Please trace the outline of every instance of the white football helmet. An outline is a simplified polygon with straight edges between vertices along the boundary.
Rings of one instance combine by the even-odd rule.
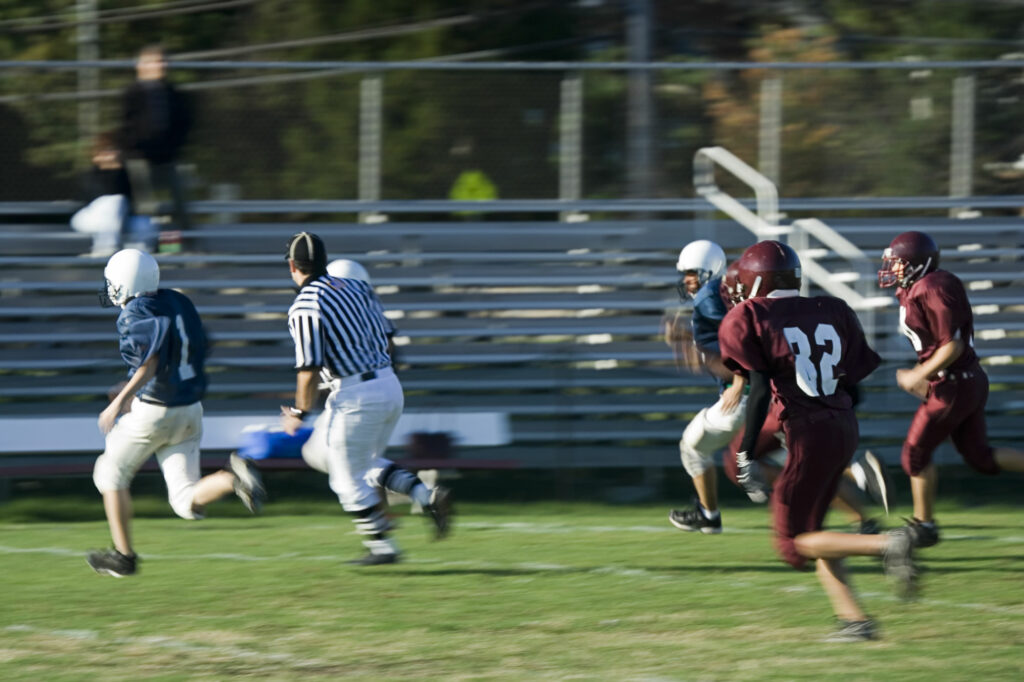
[[[676,266],[677,270],[684,275],[688,272],[696,272],[700,287],[710,280],[721,275],[724,271],[726,266],[726,257],[724,251],[718,244],[708,240],[696,240],[686,245],[680,252]],[[684,295],[685,287],[680,280],[679,287],[681,297],[688,298],[689,294]]]
[[[337,259],[328,264],[327,271],[330,276],[335,277],[355,279],[371,284],[370,276],[365,268],[359,263],[355,261],[347,259]]]
[[[124,307],[131,299],[143,294],[155,292],[159,286],[159,267],[155,259],[149,254],[136,249],[124,249],[111,256],[104,270],[105,284],[104,289],[101,293],[101,301],[106,305]]]

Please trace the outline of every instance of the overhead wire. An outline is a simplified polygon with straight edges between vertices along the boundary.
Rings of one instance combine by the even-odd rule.
[[[32,33],[78,27],[82,25],[126,23],[130,21],[188,14],[235,8],[255,4],[260,0],[218,0],[212,1],[208,0],[199,4],[191,4],[187,6],[179,6],[166,9],[158,9],[139,11],[132,8],[132,12],[113,16],[99,16],[94,20],[65,20],[48,23],[17,26],[7,29],[7,33]]]

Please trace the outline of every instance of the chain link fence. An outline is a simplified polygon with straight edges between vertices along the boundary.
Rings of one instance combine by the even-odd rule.
[[[776,181],[784,197],[937,196],[1019,194],[1024,168],[1022,65],[1018,63],[813,64],[650,65],[634,68],[589,64],[478,64],[402,63],[390,64],[174,63],[170,79],[189,95],[197,120],[181,162],[188,167],[193,198],[298,199],[599,199],[692,197],[692,154],[703,145],[723,145]],[[121,91],[134,77],[131,62],[6,63],[0,64],[0,146],[5,171],[0,196],[5,201],[73,199],[77,178],[87,165],[91,135],[118,127]]]

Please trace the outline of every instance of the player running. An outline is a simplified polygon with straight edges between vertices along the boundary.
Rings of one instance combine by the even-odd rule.
[[[869,347],[856,315],[843,300],[826,296],[800,297],[801,265],[795,250],[777,241],[764,241],[747,248],[739,262],[739,284],[745,299],[726,315],[719,332],[723,362],[737,373],[748,376],[750,385],[744,437],[737,458],[740,482],[748,480],[750,462],[746,454],[753,450],[773,397],[781,406],[780,418],[789,452],[786,462],[775,483],[772,504],[777,549],[784,560],[800,570],[810,558],[815,561],[818,577],[831,601],[841,627],[830,641],[858,641],[876,638],[875,624],[864,612],[854,596],[842,559],[851,555],[882,556],[886,572],[897,581],[901,593],[909,597],[917,587],[911,534],[904,527],[882,535],[856,535],[822,530],[824,518],[858,443],[859,432],[851,391],[880,364],[880,357]]]
[[[188,520],[203,519],[206,505],[234,491],[250,511],[257,512],[266,493],[258,473],[247,461],[233,454],[229,459],[229,468],[200,478],[200,446],[203,410],[201,402],[207,386],[205,370],[206,338],[197,310],[185,295],[170,289],[159,288],[159,267],[152,255],[133,249],[125,249],[113,255],[106,264],[102,303],[122,307],[117,320],[120,354],[129,368],[129,379],[99,416],[99,429],[106,435],[105,448],[94,466],[94,483],[102,495],[114,546],[112,550],[90,552],[86,560],[96,572],[122,578],[136,573],[138,559],[132,544],[130,483],[141,466],[154,453],[167,484],[169,502],[177,515]]]
[[[730,446],[723,456],[723,467],[728,478],[739,486],[735,456],[742,438],[746,403],[744,376],[733,373],[722,363],[719,344],[719,328],[726,312],[743,299],[738,284],[738,262],[726,267],[726,257],[719,244],[706,240],[697,240],[687,245],[680,253],[676,268],[683,275],[677,286],[682,302],[693,301],[690,328],[681,332],[678,319],[666,326],[666,339],[678,358],[692,371],[707,370],[719,383],[720,397],[712,406],[702,409],[686,427],[679,443],[681,462],[693,481],[697,497],[692,509],[671,509],[668,520],[679,530],[716,534],[722,531],[721,515],[717,502],[717,474],[713,457],[718,450]],[[781,469],[772,459],[785,453],[777,411],[772,409],[758,436],[755,449],[749,452],[756,475],[752,472],[744,488],[752,501],[763,504],[768,498],[768,489]],[[878,523],[866,515],[851,482],[843,480],[835,503],[854,517],[860,533],[878,533]],[[887,483],[883,469],[871,453],[866,453],[858,463],[865,487],[883,502],[888,510]]]
[[[935,449],[948,437],[969,466],[982,473],[993,475],[1005,470],[1024,472],[1024,452],[1004,447],[993,448],[989,443],[984,412],[990,384],[973,348],[973,312],[961,279],[941,268],[939,248],[930,235],[911,230],[895,237],[883,254],[883,268],[878,272],[880,288],[897,286],[896,295],[900,308],[900,329],[911,342],[919,361],[912,369],[897,369],[896,378],[898,386],[921,400],[910,426],[901,454],[902,466],[910,478],[914,515],[908,523],[918,547],[928,547],[939,543],[939,530],[933,516],[937,485],[937,471],[932,459]]]

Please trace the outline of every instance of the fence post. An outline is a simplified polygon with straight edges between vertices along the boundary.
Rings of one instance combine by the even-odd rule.
[[[758,159],[759,171],[778,186],[780,181],[781,159],[782,85],[782,80],[779,76],[762,80],[760,94],[759,155]]]
[[[970,197],[973,191],[973,177],[975,110],[975,76],[962,76],[954,79],[953,88],[953,101],[951,127],[950,184],[949,194],[951,198]],[[966,217],[969,206],[950,208],[950,217]]]
[[[94,95],[99,89],[99,69],[95,65],[77,69],[77,86],[79,94],[78,105],[78,142],[81,150],[80,159],[86,158],[85,150],[89,149],[91,141],[98,131],[99,125],[99,105]],[[97,0],[78,0],[75,7],[78,24],[75,40],[77,44],[77,57],[79,61],[94,61],[99,59],[98,25]],[[84,93],[91,93],[87,98]]]
[[[358,197],[360,201],[374,202],[380,200],[381,188],[382,96],[382,80],[380,76],[370,76],[362,79],[360,86],[359,166]],[[359,213],[359,222],[383,222],[386,217],[374,211]]]
[[[628,74],[627,149],[628,197],[633,198],[650,198],[653,194],[653,173],[652,140],[654,115],[651,88],[651,72],[646,70],[631,70]],[[652,9],[650,0],[630,0],[627,4],[627,17],[626,24],[629,61],[634,63],[649,62],[651,53]]]
[[[559,172],[559,199],[565,201],[577,201],[581,198],[582,182],[582,78],[578,72],[570,72],[561,82],[560,117]],[[574,222],[586,218],[582,214],[572,211],[564,211],[559,215],[562,221]]]

